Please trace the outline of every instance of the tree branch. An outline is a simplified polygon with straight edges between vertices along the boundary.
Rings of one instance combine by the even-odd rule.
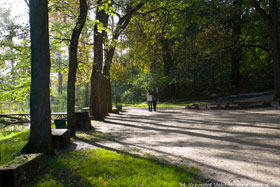
[[[90,43],[80,40],[81,43],[92,46],[95,44],[91,43]]]
[[[25,0],[26,3],[29,8],[30,8],[30,5],[28,0]]]
[[[265,47],[260,45],[249,44],[245,44],[241,47],[247,47],[258,48],[263,50],[267,52],[268,53],[270,53],[269,49]]]
[[[271,20],[270,15],[265,12],[263,8],[260,7],[259,3],[255,0],[250,0],[251,5],[252,5],[264,20],[266,23],[267,24],[269,24],[270,26]]]
[[[176,9],[176,8],[168,10],[167,8],[161,7],[159,8],[157,8],[146,12],[140,13],[138,14],[143,15],[145,15],[156,12],[160,10],[163,10],[169,13],[169,12],[174,11],[182,11],[180,9]]]
[[[52,39],[63,41],[67,41],[70,42],[72,40],[65,38],[60,38],[51,36]]]

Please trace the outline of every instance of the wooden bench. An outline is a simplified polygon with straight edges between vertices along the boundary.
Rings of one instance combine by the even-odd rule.
[[[0,166],[0,186],[7,187],[15,187],[22,186],[22,184],[28,181],[32,178],[45,167],[45,156],[41,153],[37,153],[39,154],[25,154],[17,157],[12,161]]]
[[[52,129],[51,131],[53,144],[54,146],[54,148],[65,148],[68,144],[70,141],[70,133],[68,129]]]

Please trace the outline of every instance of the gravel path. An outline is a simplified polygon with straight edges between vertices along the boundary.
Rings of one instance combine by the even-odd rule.
[[[149,154],[174,164],[192,166],[198,166],[201,170],[200,175],[207,179],[211,179],[232,186],[252,186],[256,187],[273,186],[280,186],[280,107],[243,110],[187,110],[182,107],[167,108],[160,109],[156,112],[148,112],[147,109],[135,108],[130,108],[119,115],[115,114],[110,114],[105,123],[95,124],[96,130],[107,134],[106,139],[97,143],[105,147],[137,154]]]

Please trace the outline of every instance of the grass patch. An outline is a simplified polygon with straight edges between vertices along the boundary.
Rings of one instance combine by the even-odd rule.
[[[97,140],[95,141],[106,138],[106,134],[96,131],[91,132],[89,131],[90,132],[77,131],[76,133],[76,137],[81,138],[79,139],[90,140]]]
[[[47,170],[42,175],[35,178],[35,179],[25,186],[156,186],[154,187],[163,186],[180,186],[180,183],[187,184],[196,182],[193,174],[199,170],[194,168],[187,170],[185,168],[161,164],[159,162],[148,160],[149,159],[135,157],[128,154],[120,153],[122,154],[116,152],[98,148],[99,149],[87,150],[73,151],[66,154],[60,153],[55,157],[47,159]]]
[[[56,127],[54,123],[51,123],[51,129],[55,129]]]
[[[1,165],[8,162],[12,160],[17,156],[20,155],[20,151],[24,146],[27,142],[29,137],[29,130],[25,130],[23,131],[5,131],[1,132],[0,137],[0,165]]]

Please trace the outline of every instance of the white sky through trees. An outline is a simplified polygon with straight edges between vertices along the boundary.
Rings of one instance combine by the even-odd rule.
[[[28,24],[29,20],[29,14],[28,7],[25,1],[26,0],[0,0],[0,7],[6,10],[10,8],[11,12],[11,18],[17,18],[14,20],[18,23],[23,24],[23,25]]]

